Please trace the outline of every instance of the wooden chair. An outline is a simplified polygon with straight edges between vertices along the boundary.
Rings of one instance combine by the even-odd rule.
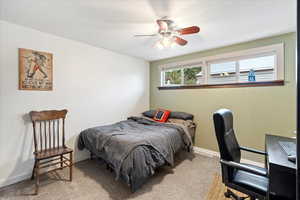
[[[38,194],[39,187],[39,183],[40,169],[51,167],[57,167],[46,172],[46,173],[60,169],[64,168],[69,167],[70,177],[70,181],[72,181],[72,175],[73,155],[72,157],[73,150],[65,146],[65,118],[68,110],[55,111],[57,110],[50,110],[48,111],[39,111],[41,112],[33,111],[29,113],[33,124],[34,142],[34,146],[35,150],[34,152],[35,162],[32,174],[32,179],[36,178],[36,187],[35,194]],[[69,159],[64,155],[69,154]]]

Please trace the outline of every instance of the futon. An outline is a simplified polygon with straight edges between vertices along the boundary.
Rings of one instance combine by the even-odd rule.
[[[100,159],[104,160],[115,173],[117,180],[122,179],[126,184],[130,186],[133,192],[142,186],[147,180],[151,176],[155,173],[155,169],[161,166],[166,165],[172,166],[174,163],[174,157],[177,152],[183,149],[187,151],[192,151],[192,141],[189,127],[184,123],[160,123],[146,117],[129,117],[128,119],[111,125],[100,126],[84,130],[79,134],[78,147],[81,151],[85,148]],[[189,120],[193,126],[195,124]]]

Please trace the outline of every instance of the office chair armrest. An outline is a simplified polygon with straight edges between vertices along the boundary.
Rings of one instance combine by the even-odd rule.
[[[226,161],[221,159],[221,161],[220,159],[221,164],[227,165],[226,166],[238,169],[244,171],[254,174],[262,176],[268,177],[268,176],[267,172],[250,166],[248,165],[243,164],[231,161]]]
[[[268,154],[266,152],[258,150],[252,148],[244,147],[240,147],[240,150],[242,150],[250,152],[259,154],[267,156],[266,155]]]

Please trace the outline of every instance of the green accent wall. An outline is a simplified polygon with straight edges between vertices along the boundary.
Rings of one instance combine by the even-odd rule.
[[[295,136],[293,132],[296,130],[296,83],[295,78],[296,74],[295,67],[296,59],[295,55],[296,51],[296,33],[289,33],[282,35],[276,36],[219,48],[199,52],[151,62],[150,65],[150,107],[153,109],[160,108],[164,108],[176,111],[183,111],[194,114],[197,127],[195,142],[195,146],[215,151],[218,151],[213,124],[213,112],[221,108],[227,108],[233,111],[234,115],[234,128],[240,145],[256,148],[263,150],[265,134],[270,133],[276,135],[288,136],[289,137]],[[189,60],[209,56],[252,48],[275,44],[284,43],[285,57],[285,86],[258,87],[236,88],[195,89],[165,90],[157,90],[160,85],[160,73],[159,66],[163,64]],[[247,153],[244,157],[254,160],[258,160]]]

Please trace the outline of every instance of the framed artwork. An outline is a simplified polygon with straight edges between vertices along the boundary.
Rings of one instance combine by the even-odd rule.
[[[28,49],[24,49],[20,48],[19,51],[19,90],[43,90],[45,91],[53,89],[53,55],[50,53],[42,52]]]

